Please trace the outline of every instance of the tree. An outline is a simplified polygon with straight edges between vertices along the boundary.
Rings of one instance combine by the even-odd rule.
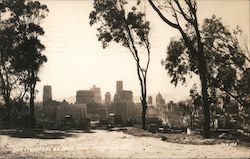
[[[242,106],[247,109],[249,102],[249,89],[250,91],[248,76],[249,78],[249,67],[248,63],[250,62],[246,50],[242,49],[239,42],[238,35],[242,32],[238,29],[234,30],[232,34],[227,27],[222,24],[221,18],[217,18],[214,15],[210,18],[205,19],[201,28],[202,40],[204,44],[204,55],[207,62],[207,69],[208,73],[207,77],[208,81],[208,88],[209,104],[215,105],[220,98],[224,100],[224,102],[230,103],[230,97],[236,100]],[[167,57],[164,62],[165,67],[172,78],[172,82],[176,84],[180,81],[185,82],[188,74],[191,75],[193,71],[194,73],[199,74],[198,69],[197,60],[189,52],[189,51],[183,42],[183,37],[178,39],[172,39],[168,47],[167,52]],[[189,26],[186,31],[191,40],[194,41],[197,39],[196,35]],[[195,91],[197,89],[193,89],[191,93]],[[195,95],[198,97],[200,95]]]
[[[231,33],[227,27],[222,24],[221,18],[217,18],[214,15],[210,18],[205,19],[203,24],[201,28],[201,32],[203,36],[202,40],[204,43],[204,51],[207,62],[208,78],[208,88],[210,103],[216,103],[218,98],[221,98],[226,95],[231,97],[244,107],[246,107],[249,103],[249,86],[247,78],[249,73],[249,66],[248,64],[250,61],[248,57],[248,52],[240,46],[238,35],[242,32],[237,28]],[[165,66],[171,76],[173,77],[172,82],[177,84],[178,80],[185,82],[187,74],[191,74],[192,71],[196,73],[197,67],[196,62],[193,57],[188,56],[187,51],[183,43],[183,39],[181,38],[179,39],[172,39],[168,47],[167,56],[165,62]],[[188,27],[189,36],[193,39],[197,39],[194,33]]]
[[[188,55],[194,60],[196,61],[197,69],[196,71],[200,78],[201,84],[202,103],[203,109],[204,118],[203,131],[203,138],[209,138],[210,134],[210,111],[208,97],[208,93],[207,88],[208,90],[207,64],[206,59],[204,53],[204,46],[199,28],[199,25],[197,15],[197,4],[195,0],[185,0],[180,2],[177,0],[168,0],[164,1],[164,5],[157,7],[152,0],[148,0],[152,7],[163,21],[171,27],[178,30],[183,38],[183,42],[188,50],[187,51]],[[185,30],[186,27],[190,27],[193,31],[197,38],[192,40],[192,39],[189,35]],[[167,16],[164,16],[161,10],[166,9],[171,15],[171,17],[175,20],[171,21]],[[183,23],[187,23],[187,25],[182,25]],[[174,78],[179,78],[178,76]]]
[[[1,40],[0,47],[0,81],[1,95],[3,99],[5,107],[7,108],[7,122],[10,122],[11,118],[11,95],[15,85],[17,83],[18,77],[17,79],[17,74],[14,69],[12,65],[11,60],[13,58],[14,48],[16,44],[15,41],[15,28],[11,23],[9,20],[2,20],[1,18],[7,11],[7,2],[5,3],[1,2],[0,5],[0,42]]]
[[[15,24],[16,28],[19,32],[18,36],[19,38],[19,44],[16,48],[15,56],[17,57],[13,59],[13,64],[16,71],[22,73],[23,77],[20,81],[22,83],[29,89],[30,103],[30,114],[34,119],[34,109],[35,89],[37,82],[40,80],[38,74],[43,63],[48,61],[47,60],[46,56],[41,53],[44,51],[45,47],[40,41],[39,36],[44,35],[44,31],[40,24],[41,20],[45,18],[48,11],[49,11],[46,5],[44,5],[37,1],[26,0],[17,5],[23,7],[13,7],[13,19],[17,19]]]
[[[9,23],[8,22],[4,22],[0,24],[4,25],[3,26],[0,31],[0,42],[1,40],[0,49],[1,56],[0,73],[0,82],[1,96],[3,100],[4,104],[4,105],[7,109],[7,116],[6,120],[9,124],[10,123],[12,118],[12,109],[14,105],[15,101],[17,101],[21,102],[23,99],[27,91],[24,89],[20,83],[20,79],[22,75],[18,72],[17,72],[13,66],[13,59],[15,58],[14,54],[15,50],[15,47],[17,44],[15,40],[15,27]],[[14,93],[15,95],[19,94],[18,97],[15,97]]]
[[[42,64],[47,61],[46,56],[41,54],[45,47],[41,43],[38,37],[44,34],[43,30],[39,25],[41,20],[45,18],[46,14],[48,11],[47,6],[41,4],[37,1],[25,0],[16,0],[11,2],[6,0],[1,3],[1,13],[7,13],[6,19],[0,22],[3,27],[1,31],[1,37],[4,42],[5,43],[1,43],[1,59],[2,57],[1,66],[1,78],[3,85],[4,91],[2,91],[2,95],[6,96],[5,104],[9,108],[8,111],[10,111],[10,100],[11,90],[13,89],[12,85],[20,90],[20,86],[22,86],[23,92],[18,96],[22,101],[27,91],[31,92],[30,93],[30,112],[31,116],[34,116],[34,108],[35,88],[37,81],[39,81],[38,73]],[[10,75],[12,75],[11,81],[15,81],[10,86]],[[2,74],[3,70],[8,70],[7,74]]]
[[[150,60],[150,45],[148,37],[150,29],[149,24],[145,19],[145,14],[138,10],[139,0],[136,6],[132,7],[132,11],[126,12],[125,8],[127,3],[125,0],[94,0],[94,11],[91,12],[89,16],[90,20],[90,25],[96,24],[96,23],[101,25],[97,28],[98,32],[98,40],[102,42],[104,48],[106,48],[111,41],[118,43],[127,48],[128,48],[134,59],[136,63],[137,73],[140,82],[141,92],[142,116],[142,128],[146,130],[146,122],[147,100],[146,102],[147,94],[147,74],[149,66]],[[140,56],[146,56],[146,65],[144,66]]]
[[[212,16],[212,18],[205,19],[202,27],[202,31],[204,35],[204,40],[206,44],[204,45],[205,51],[206,56],[208,61],[209,82],[210,94],[215,96],[218,91],[223,98],[227,96],[236,100],[239,104],[245,108],[247,108],[250,103],[249,98],[250,89],[249,80],[248,80],[250,67],[249,66],[250,60],[248,56],[249,54],[248,50],[243,48],[240,44],[240,35],[242,32],[238,27],[232,31],[233,33],[230,32],[228,27],[227,27],[221,22],[221,18],[216,18],[216,16]]]

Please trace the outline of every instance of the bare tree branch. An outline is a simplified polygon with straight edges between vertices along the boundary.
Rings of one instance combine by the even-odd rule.
[[[153,8],[157,13],[162,20],[172,27],[177,29],[180,27],[178,25],[174,23],[167,19],[155,5],[152,0],[148,0],[151,5]]]

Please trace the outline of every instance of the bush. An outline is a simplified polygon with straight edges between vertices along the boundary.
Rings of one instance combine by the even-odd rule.
[[[18,120],[17,124],[22,127],[29,128],[35,127],[36,121],[36,119],[30,115],[28,114],[24,114],[24,116],[23,114],[19,120]]]
[[[85,119],[81,119],[79,123],[79,128],[86,130],[89,130],[90,128],[90,119],[86,118]]]

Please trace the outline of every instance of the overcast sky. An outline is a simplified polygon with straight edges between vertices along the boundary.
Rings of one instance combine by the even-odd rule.
[[[41,81],[37,86],[38,91],[37,100],[41,102],[43,85],[52,85],[52,91],[53,99],[60,100],[71,96],[75,96],[77,90],[88,89],[94,84],[101,88],[102,98],[104,98],[105,92],[110,91],[113,99],[115,88],[116,80],[123,80],[124,89],[133,91],[135,96],[140,96],[140,90],[139,83],[136,71],[136,67],[132,57],[128,50],[116,44],[112,44],[108,48],[104,50],[98,41],[96,36],[97,32],[95,27],[90,27],[88,18],[89,14],[92,9],[93,0],[39,0],[43,3],[47,5],[50,11],[48,15],[42,24],[45,30],[45,35],[42,40],[46,47],[44,53],[48,58],[48,62],[44,64],[40,74]],[[155,95],[160,91],[168,102],[171,99],[175,101],[189,97],[189,89],[195,80],[189,80],[187,86],[181,86],[175,87],[171,83],[166,71],[159,61],[166,57],[165,52],[171,37],[175,36],[179,36],[179,33],[165,24],[161,20],[152,9],[150,5],[146,4],[147,19],[151,22],[151,27],[150,40],[152,49],[151,52],[152,56],[148,76],[148,94],[153,96],[153,100],[155,100]],[[214,14],[219,17],[222,17],[223,22],[232,29],[239,25],[243,30],[245,35],[249,35],[250,11],[250,0],[198,0],[198,15],[200,22],[206,17],[210,17]]]

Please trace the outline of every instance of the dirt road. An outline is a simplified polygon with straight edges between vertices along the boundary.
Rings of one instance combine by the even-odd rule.
[[[45,133],[50,134],[56,134],[61,138],[48,138],[44,137],[45,134],[40,134],[36,136],[30,136],[22,137],[15,135],[4,135],[0,132],[0,158],[250,158],[250,148],[247,148],[231,145],[222,144],[218,145],[190,145],[170,143],[162,141],[158,138],[146,137],[137,137],[126,134],[122,132],[111,132],[103,130],[96,130],[92,133],[84,133],[75,131],[67,132],[62,132],[48,131]]]

